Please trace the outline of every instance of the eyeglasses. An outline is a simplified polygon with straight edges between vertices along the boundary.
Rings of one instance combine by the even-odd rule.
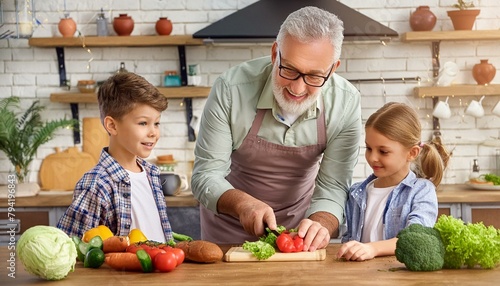
[[[281,53],[282,52],[278,51],[279,59],[279,75],[283,78],[290,80],[296,80],[300,77],[302,77],[304,83],[310,86],[317,87],[322,87],[326,81],[329,77],[332,71],[335,64],[333,64],[327,76],[322,76],[302,73],[294,69],[281,65]]]

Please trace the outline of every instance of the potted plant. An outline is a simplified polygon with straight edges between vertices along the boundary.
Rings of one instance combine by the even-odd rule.
[[[62,119],[43,122],[41,118],[41,112],[44,108],[37,99],[23,112],[18,112],[20,100],[17,96],[0,99],[0,151],[3,151],[14,167],[17,179],[20,183],[24,183],[28,180],[29,166],[34,158],[39,147],[50,140],[57,129],[65,127],[72,127],[78,122],[73,119]]]
[[[475,22],[477,15],[479,15],[480,11],[479,9],[469,9],[475,7],[473,1],[467,2],[464,0],[457,0],[457,3],[452,6],[459,10],[451,10],[446,12],[451,19],[455,30],[471,30]]]

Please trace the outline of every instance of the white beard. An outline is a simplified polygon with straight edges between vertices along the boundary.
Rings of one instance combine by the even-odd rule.
[[[320,94],[320,90],[314,94],[302,95],[306,97],[302,102],[296,102],[287,100],[287,99],[283,93],[284,87],[278,85],[276,79],[277,75],[279,77],[277,65],[274,65],[272,75],[272,84],[274,96],[279,106],[283,112],[293,115],[300,116],[305,112],[314,104],[315,104]],[[288,92],[293,94],[289,89]],[[304,80],[300,78],[296,80]]]

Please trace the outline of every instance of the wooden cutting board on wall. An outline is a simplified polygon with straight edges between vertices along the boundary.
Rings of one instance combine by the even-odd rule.
[[[96,117],[87,117],[83,119],[83,134],[82,151],[89,154],[98,162],[103,147],[109,146],[109,136],[105,130],[101,123],[100,118]]]
[[[40,180],[41,188],[45,190],[73,190],[76,184],[83,174],[95,166],[96,162],[90,154],[84,152],[80,152],[77,147],[70,147],[66,150],[61,152],[59,148],[56,148],[56,153],[48,155],[42,162],[40,169]]]

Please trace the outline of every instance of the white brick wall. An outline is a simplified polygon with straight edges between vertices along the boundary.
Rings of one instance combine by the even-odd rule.
[[[67,10],[77,23],[79,31],[84,35],[95,35],[95,15],[103,7],[109,20],[121,13],[128,13],[135,21],[134,35],[154,34],[154,23],[161,16],[171,19],[174,25],[173,34],[192,34],[205,26],[256,1],[254,0],[195,0],[173,1],[144,0],[140,1],[67,1]],[[60,92],[55,48],[29,48],[26,39],[0,40],[0,97],[21,96],[25,107],[34,99],[41,99],[47,108],[43,118],[50,119],[71,116],[69,104],[50,103],[49,98],[51,92]],[[375,43],[345,42],[338,73],[349,79],[370,78],[412,77],[421,76],[423,85],[429,85],[432,76],[431,43],[403,43],[395,40],[386,46]],[[440,121],[444,140],[454,152],[444,183],[460,183],[467,180],[472,160],[477,157],[483,172],[494,171],[495,165],[492,156],[497,148],[480,144],[483,140],[500,137],[500,118],[492,115],[490,111],[500,96],[489,96],[483,102],[486,112],[485,117],[477,119],[463,115],[463,111],[470,100],[479,98],[471,97],[450,98],[453,114],[452,118]],[[65,48],[66,69],[73,88],[78,80],[91,78],[101,82],[118,69],[121,61],[125,62],[127,69],[142,75],[155,85],[161,85],[164,70],[179,70],[177,47],[103,48],[91,48],[90,52],[83,48]],[[220,73],[242,61],[269,54],[270,44],[210,45],[198,47],[186,47],[187,64],[199,63],[201,67],[203,85],[210,85]],[[429,140],[432,130],[432,100],[415,98],[412,94],[415,82],[399,83],[354,83],[363,95],[362,112],[364,120],[387,101],[401,101],[412,105],[419,111],[424,128],[423,140]],[[193,156],[194,143],[188,142],[184,108],[181,100],[171,100],[169,107],[162,117],[162,137],[152,157],[158,154],[172,153],[180,163],[177,170],[186,171]],[[497,41],[441,42],[441,63],[452,61],[458,64],[460,72],[455,82],[474,84],[471,71],[473,65],[486,57],[495,67],[500,67],[500,54]],[[366,1],[340,1],[391,27],[401,34],[410,30],[408,18],[416,6],[407,1],[388,0]],[[35,1],[37,18],[43,23],[34,33],[35,37],[59,36],[56,24],[63,15],[63,0]],[[500,29],[500,2],[496,0],[481,0],[474,3],[482,10],[474,29]],[[54,147],[66,148],[73,146],[72,133],[67,130],[60,130],[54,139],[41,147],[31,167],[31,180],[37,180],[39,167],[44,157],[52,153]],[[418,5],[428,5],[438,18],[435,30],[452,30],[451,22],[445,13],[454,0],[421,0]],[[372,172],[366,163],[362,147],[359,162],[355,170],[354,182],[361,180]],[[3,1],[5,28],[13,28],[13,1]],[[0,184],[5,183],[7,174],[12,168],[4,153],[0,153]],[[97,104],[80,104],[80,117],[98,117]],[[205,99],[194,99],[193,103],[195,115],[201,113]],[[500,74],[492,82],[500,84]]]

